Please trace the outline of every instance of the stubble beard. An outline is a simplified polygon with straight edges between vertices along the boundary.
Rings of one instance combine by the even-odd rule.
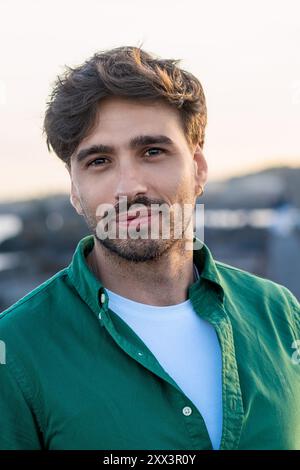
[[[190,218],[185,227],[182,227],[180,238],[174,236],[175,229],[174,226],[174,219],[171,213],[170,220],[170,234],[168,238],[163,238],[161,230],[160,230],[158,239],[151,238],[150,228],[148,227],[148,238],[139,238],[133,239],[129,237],[125,239],[117,238],[99,238],[97,234],[97,222],[95,218],[88,213],[88,211],[84,211],[84,217],[87,224],[94,236],[96,241],[108,252],[125,260],[137,263],[160,259],[164,255],[172,249],[183,252],[186,242],[185,233],[191,221]]]

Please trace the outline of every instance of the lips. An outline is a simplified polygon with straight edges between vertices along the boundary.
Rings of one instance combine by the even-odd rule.
[[[134,213],[129,213],[131,212],[122,213],[118,215],[116,221],[122,222],[126,222],[137,218],[145,218],[151,216],[151,212],[147,210],[147,211],[144,210],[140,211],[140,213],[137,209]]]

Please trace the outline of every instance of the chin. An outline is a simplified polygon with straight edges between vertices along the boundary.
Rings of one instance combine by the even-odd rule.
[[[124,240],[116,239],[110,239],[108,238],[103,240],[98,239],[102,246],[103,246],[112,253],[113,253],[126,260],[136,262],[143,262],[158,259],[173,245],[174,241],[172,240],[166,240],[158,239],[160,240],[142,239],[128,239]]]

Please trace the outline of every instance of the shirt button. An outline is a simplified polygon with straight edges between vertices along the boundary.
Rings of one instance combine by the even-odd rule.
[[[182,411],[185,416],[190,416],[192,414],[192,410],[191,407],[187,406],[185,407],[184,407]]]
[[[105,295],[106,294],[102,293],[101,292],[100,299],[101,304],[104,304],[105,302]]]
[[[103,319],[102,318],[102,316],[101,311],[98,316],[99,320]]]
[[[138,355],[141,356],[144,354],[142,352],[138,352]]]

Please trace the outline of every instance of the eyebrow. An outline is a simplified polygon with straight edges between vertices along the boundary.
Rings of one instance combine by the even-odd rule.
[[[136,149],[143,146],[153,144],[161,144],[174,145],[174,142],[168,137],[164,135],[142,135],[134,137],[130,140],[129,145],[129,149]],[[91,155],[95,154],[110,153],[114,153],[116,149],[112,146],[101,144],[96,144],[86,148],[79,151],[75,158],[78,162],[82,162],[86,158]]]

